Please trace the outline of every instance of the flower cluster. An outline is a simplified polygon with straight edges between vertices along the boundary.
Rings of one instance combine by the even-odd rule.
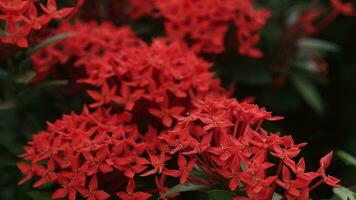
[[[75,199],[78,193],[88,199],[94,199],[103,200],[115,195],[123,199],[147,199],[153,195],[164,195],[171,186],[166,180],[171,178],[176,184],[190,182],[205,185],[212,188],[229,189],[234,192],[243,189],[245,194],[236,194],[236,199],[247,197],[251,199],[270,199],[277,187],[284,189],[284,196],[288,199],[308,199],[309,192],[322,183],[326,183],[332,186],[337,186],[339,180],[326,174],[325,170],[329,166],[332,154],[329,154],[320,160],[320,169],[316,172],[305,172],[305,165],[303,157],[297,163],[293,159],[299,155],[301,149],[305,144],[294,144],[292,136],[281,136],[266,131],[260,126],[264,120],[277,121],[280,117],[272,117],[270,113],[252,104],[238,102],[234,99],[219,98],[213,99],[196,100],[189,113],[173,116],[180,122],[171,130],[163,129],[153,123],[146,126],[146,131],[142,131],[134,116],[128,112],[116,113],[109,109],[104,110],[100,108],[91,114],[86,107],[80,115],[72,113],[53,123],[48,123],[48,129],[34,135],[32,140],[25,148],[26,153],[20,156],[29,163],[19,163],[18,167],[25,176],[20,184],[32,178],[38,177],[32,186],[38,187],[46,183],[55,183],[61,187],[54,191],[51,198],[62,198],[66,196],[71,200]],[[148,182],[153,180],[155,185],[140,191],[135,186],[137,179],[143,179]]]
[[[28,37],[33,30],[39,30],[43,27],[47,25],[52,19],[62,19],[72,13],[75,9],[75,7],[67,7],[58,9],[56,0],[47,0],[44,6],[40,1],[28,0],[0,0],[0,21],[6,25],[1,32],[0,39],[0,43],[16,44],[19,47],[25,48],[28,47]],[[83,3],[83,0],[78,0],[78,6]]]
[[[295,144],[292,137],[269,132],[262,127],[263,121],[273,121],[282,119],[256,105],[227,98],[229,92],[221,87],[220,82],[210,70],[212,64],[200,58],[186,45],[180,41],[173,42],[169,39],[155,39],[151,44],[147,44],[135,36],[128,27],[117,28],[111,24],[77,23],[73,25],[63,23],[53,34],[76,31],[76,35],[63,41],[55,43],[36,53],[32,58],[37,74],[36,80],[40,80],[53,73],[58,67],[69,70],[81,70],[72,77],[78,84],[84,84],[91,99],[90,110],[85,106],[81,114],[72,113],[53,123],[48,123],[48,128],[33,135],[32,141],[25,146],[25,153],[20,156],[26,161],[18,163],[18,167],[24,176],[20,184],[34,178],[33,187],[39,187],[46,183],[52,183],[55,188],[51,198],[60,198],[67,197],[71,200],[75,200],[79,195],[90,200],[104,200],[109,198],[134,199],[144,200],[155,197],[169,198],[177,194],[167,195],[167,191],[175,185],[189,183],[200,184],[212,189],[231,190],[236,200],[243,199],[263,200],[270,199],[277,190],[288,200],[301,199],[308,199],[310,191],[323,183],[336,187],[339,182],[337,178],[327,175],[326,170],[331,161],[332,152],[320,159],[320,168],[315,172],[307,172],[304,160],[300,153],[305,143]],[[245,5],[244,13],[249,10],[250,1],[235,4],[229,1],[204,1],[217,3],[210,7],[204,4],[204,12],[214,16],[213,24],[207,23],[209,29],[217,30],[210,25],[228,26],[227,21],[232,20],[229,12],[217,12],[215,8],[221,6],[246,20],[255,27],[260,27],[260,23],[255,24],[247,16],[236,11],[237,7]],[[162,7],[170,5],[170,1],[155,1],[155,5]],[[195,6],[184,1],[179,2],[186,2],[184,9],[188,11]],[[266,11],[255,11],[266,17]],[[147,183],[147,187],[138,186],[142,182]],[[173,8],[180,15],[185,12]],[[247,37],[259,38],[254,34]]]
[[[164,126],[169,127],[173,124],[172,115],[179,114],[190,107],[192,99],[200,99],[206,96],[218,96],[228,93],[220,86],[220,82],[210,70],[212,64],[198,57],[182,43],[176,42],[169,42],[163,39],[157,39],[151,45],[147,45],[136,37],[129,29],[124,27],[116,29],[112,25],[106,24],[93,28],[94,24],[78,24],[73,27],[65,24],[58,30],[58,33],[78,28],[79,32],[73,37],[56,44],[50,46],[35,54],[32,58],[37,74],[36,80],[41,79],[53,70],[56,64],[60,63],[62,67],[71,70],[75,68],[83,69],[84,73],[79,78],[75,77],[79,83],[84,83],[92,88],[87,90],[89,95],[94,101],[89,107],[100,107],[105,105],[120,104],[128,111],[149,113],[162,121]],[[74,59],[74,63],[70,61]]]
[[[346,2],[339,0],[330,0],[330,2],[332,9],[326,16],[325,13],[325,9],[323,6],[317,7],[312,7],[303,11],[300,16],[298,22],[298,24],[307,34],[312,35],[316,34],[329,25],[340,15],[349,16],[354,16],[356,15],[356,11],[352,3],[350,2]]]
[[[354,16],[356,15],[356,11],[352,3],[350,2],[344,2],[340,0],[330,0],[330,2],[334,9],[338,12],[346,16]]]
[[[180,114],[190,107],[192,100],[201,99],[206,96],[218,96],[226,93],[213,73],[209,71],[211,64],[199,58],[191,51],[183,45],[175,42],[173,43],[162,40],[155,40],[150,46],[143,44],[138,47],[127,48],[119,53],[109,55],[100,63],[96,63],[95,67],[89,66],[85,70],[89,77],[79,80],[79,81],[96,87],[100,90],[88,90],[88,93],[95,102],[89,106],[94,107],[98,107],[109,104],[113,102],[123,106],[126,110],[134,112],[148,112],[152,115],[161,120],[166,127],[171,127],[172,123],[172,116]]]
[[[320,168],[315,172],[306,172],[304,158],[300,158],[298,162],[293,161],[300,155],[301,148],[307,143],[295,144],[291,136],[281,136],[277,133],[269,133],[260,126],[264,120],[272,121],[281,119],[281,117],[274,117],[264,109],[244,102],[240,103],[234,99],[217,98],[219,99],[207,99],[195,103],[195,108],[189,115],[178,117],[179,123],[170,131],[164,133],[160,136],[170,147],[169,154],[178,153],[184,161],[183,156],[190,159],[189,164],[178,160],[179,170],[168,170],[167,174],[173,176],[180,177],[181,183],[185,180],[183,174],[187,174],[195,163],[195,169],[209,178],[196,181],[197,177],[191,177],[193,181],[213,187],[219,185],[223,185],[233,191],[243,188],[250,199],[271,199],[278,185],[283,191],[284,196],[288,199],[309,199],[309,192],[322,183],[337,187],[339,180],[326,174],[325,170],[329,165],[332,156],[331,152],[320,160]]]
[[[62,23],[58,28],[53,30],[51,34],[54,35],[66,33],[74,33],[75,35],[59,42],[57,42],[31,55],[31,59],[33,63],[33,66],[36,72],[36,76],[32,81],[39,81],[50,75],[56,74],[57,71],[67,71],[67,74],[72,75],[74,79],[85,75],[78,75],[78,72],[74,73],[70,73],[74,70],[74,66],[81,67],[83,66],[87,68],[94,68],[96,64],[100,65],[103,61],[102,57],[112,53],[117,52],[127,47],[138,46],[142,41],[136,37],[129,27],[124,26],[119,28],[108,22],[105,22],[99,25],[96,23],[83,23],[78,21],[74,24],[66,23]],[[61,66],[62,70],[56,70],[57,65]],[[100,69],[101,66],[99,66],[92,70]],[[101,69],[103,71],[106,69]]]
[[[163,17],[165,20],[165,30],[169,36],[178,39],[190,41],[194,50],[198,52],[209,53],[220,53],[224,51],[224,39],[231,24],[234,24],[236,29],[236,36],[238,43],[238,51],[241,55],[245,55],[257,58],[262,57],[262,52],[255,47],[260,39],[259,32],[265,24],[270,15],[269,11],[262,9],[255,9],[251,0],[201,0],[197,1],[183,0],[131,0],[133,10],[133,17],[139,17],[143,15],[150,15]]]

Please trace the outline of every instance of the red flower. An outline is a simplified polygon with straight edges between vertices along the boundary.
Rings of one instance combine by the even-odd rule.
[[[289,169],[285,166],[283,166],[282,175],[282,180],[277,180],[277,184],[281,186],[282,188],[286,189],[286,195],[287,199],[294,199],[298,198],[305,199],[307,198],[301,194],[305,194],[301,192],[308,186],[308,182],[304,182],[304,181],[297,178],[296,180],[292,180],[291,175]]]
[[[12,0],[10,1],[0,1],[0,9],[2,13],[0,17],[0,21],[4,22],[6,26],[5,32],[0,38],[0,43],[4,43],[15,44],[19,47],[23,48],[27,48],[29,44],[28,45],[27,37],[35,30],[39,30],[45,25],[49,23],[52,18],[57,19],[61,19],[65,17],[75,9],[71,7],[57,10],[56,0],[47,0],[47,7],[43,6],[39,1],[21,0]],[[42,8],[43,12],[39,12],[37,6],[38,4]]]
[[[49,22],[50,18],[59,19],[63,18],[70,14],[73,10],[75,8],[63,8],[59,10],[58,9],[57,5],[56,0],[47,0],[47,5],[45,6],[42,4],[40,4],[40,5],[44,12],[48,14],[48,20]]]
[[[354,16],[356,13],[352,3],[350,2],[344,2],[340,0],[330,0],[330,2],[334,8],[335,9],[339,12],[343,14],[343,15],[350,16]]]
[[[139,89],[133,92],[132,92],[130,88],[127,84],[123,83],[122,82],[120,93],[121,94],[117,96],[112,99],[114,101],[119,104],[123,104],[125,108],[125,109],[129,111],[133,109],[135,105],[135,102],[142,98],[143,94],[144,94],[144,90],[141,90]]]
[[[37,170],[36,168],[37,173],[41,178],[37,181],[34,183],[33,187],[39,187],[44,184],[56,181],[57,177],[57,175],[55,171],[55,164],[53,160],[49,160],[47,164],[47,168],[44,167],[40,165],[38,165]]]
[[[153,169],[148,171],[140,175],[143,176],[147,176],[153,174],[159,173],[159,174],[163,172],[164,166],[166,161],[170,159],[165,153],[166,152],[161,152],[160,155],[149,155],[150,160],[150,164],[155,168]]]
[[[154,17],[158,16],[164,18],[165,22],[165,28],[167,35],[171,38],[183,40],[188,38],[191,43],[193,49],[198,52],[209,53],[221,53],[225,50],[224,45],[224,38],[231,22],[236,26],[237,32],[237,37],[239,46],[238,50],[240,54],[258,58],[263,56],[262,52],[255,47],[259,40],[258,32],[265,24],[270,15],[268,10],[254,8],[253,1],[243,1],[229,0],[225,1],[207,0],[193,2],[189,0],[149,0],[143,1],[131,0],[132,12],[132,16],[135,18],[146,15],[150,15]]]
[[[166,126],[167,127],[171,127],[173,121],[172,117],[175,116],[180,115],[185,109],[184,107],[180,106],[174,106],[169,108],[168,102],[168,98],[166,97],[164,101],[161,103],[160,104],[160,109],[152,108],[149,109],[149,113],[162,120],[162,124]]]
[[[85,197],[89,200],[104,200],[109,198],[111,196],[102,190],[97,190],[98,188],[98,181],[96,176],[93,176],[89,183],[88,190],[84,188],[81,188],[77,190]]]
[[[191,170],[192,171],[196,161],[196,159],[191,160],[188,162],[182,154],[179,154],[178,159],[178,164],[179,170],[170,170],[168,169],[164,171],[164,174],[175,177],[179,177],[180,179],[180,184],[184,184],[186,182],[190,175]]]
[[[75,200],[76,198],[77,191],[76,187],[81,186],[76,183],[77,180],[75,180],[71,181],[71,180],[64,177],[59,176],[58,178],[58,182],[61,184],[62,188],[60,188],[53,192],[51,198],[54,199],[65,198],[67,195],[69,200]]]
[[[340,180],[332,176],[328,175],[326,175],[326,170],[329,166],[330,165],[333,154],[333,151],[327,154],[327,155],[320,159],[320,167],[317,172],[318,173],[321,175],[325,183],[333,187],[339,187],[339,184]]]
[[[151,194],[150,194],[143,192],[134,192],[135,188],[135,184],[134,180],[130,179],[126,189],[126,193],[124,192],[119,192],[118,191],[117,196],[124,200],[146,200],[150,198]]]

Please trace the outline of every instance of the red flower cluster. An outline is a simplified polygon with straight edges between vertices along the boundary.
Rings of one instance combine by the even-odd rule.
[[[99,107],[114,102],[123,106],[126,110],[136,112],[148,112],[152,115],[161,120],[166,127],[171,127],[172,123],[172,116],[181,114],[185,110],[190,108],[191,101],[195,99],[200,99],[206,96],[222,95],[224,92],[220,85],[220,81],[216,79],[214,74],[209,71],[211,64],[199,58],[183,45],[179,43],[170,43],[163,40],[156,40],[149,46],[143,43],[138,47],[127,48],[123,51],[113,54],[108,55],[100,62],[85,68],[88,77],[79,81],[98,87],[99,91],[95,90],[88,90],[88,93],[95,102],[89,106],[94,107]]]
[[[64,32],[78,28],[78,33],[73,37],[51,46],[35,54],[32,58],[37,74],[37,80],[47,75],[58,63],[66,65],[70,69],[77,67],[84,69],[84,75],[77,81],[94,87],[87,91],[94,101],[89,107],[99,107],[115,103],[122,105],[126,110],[143,113],[148,113],[162,121],[164,126],[169,127],[173,124],[172,116],[179,114],[189,108],[193,99],[200,99],[206,96],[222,95],[227,92],[220,86],[220,82],[209,70],[213,65],[199,58],[183,44],[176,42],[168,42],[162,39],[154,41],[150,46],[141,41],[127,28],[115,28],[108,23],[94,28],[95,24],[77,24],[73,27],[65,24],[57,32]],[[74,59],[74,64],[70,61]]]
[[[178,160],[179,170],[168,170],[167,175],[180,177],[181,183],[187,179],[182,175],[192,171],[192,166],[206,177],[203,181],[189,175],[191,181],[214,187],[228,181],[226,187],[233,191],[243,188],[248,198],[259,200],[272,198],[277,186],[284,190],[284,196],[288,199],[308,199],[310,191],[321,184],[325,183],[334,187],[338,186],[339,180],[324,173],[329,164],[332,156],[332,152],[320,160],[320,169],[316,172],[305,172],[305,165],[303,157],[297,163],[293,159],[299,156],[301,147],[305,146],[305,143],[295,144],[291,136],[281,136],[277,133],[269,133],[260,126],[264,120],[275,121],[281,117],[272,117],[270,113],[252,104],[238,102],[234,99],[220,99],[210,99],[194,102],[195,107],[189,115],[178,117],[179,123],[171,131],[161,134],[160,138],[170,145],[170,155],[178,152],[182,161],[184,157],[191,159],[189,163]],[[234,199],[240,199],[243,197],[239,196]],[[277,163],[272,160],[279,160]]]
[[[56,0],[46,0],[47,4],[43,5],[40,1],[28,0],[0,0],[0,19],[5,25],[4,30],[1,31],[0,39],[0,43],[4,43],[15,44],[19,47],[25,48],[28,47],[28,43],[27,38],[33,30],[40,30],[44,26],[45,26],[53,19],[61,19],[67,16],[73,12],[75,8],[71,7],[63,8],[59,9],[57,6]],[[78,5],[82,4],[84,0],[79,0]]]
[[[305,165],[303,157],[297,163],[291,159],[299,156],[300,148],[306,144],[294,144],[293,140],[289,135],[284,137],[266,132],[261,126],[263,120],[278,120],[278,117],[272,117],[270,113],[251,104],[245,103],[240,103],[233,99],[218,98],[213,100],[208,97],[205,101],[197,100],[187,114],[173,115],[179,122],[173,129],[160,131],[160,127],[153,123],[148,125],[147,131],[142,132],[139,124],[134,123],[136,117],[127,112],[116,113],[110,110],[98,109],[91,114],[85,107],[80,115],[73,114],[64,116],[61,120],[48,124],[48,129],[35,134],[32,141],[25,147],[26,153],[20,156],[30,163],[19,163],[18,167],[25,176],[20,184],[34,177],[38,177],[33,186],[38,187],[48,182],[57,184],[61,187],[53,192],[52,198],[62,198],[66,196],[71,200],[75,199],[78,193],[88,199],[94,199],[103,200],[115,195],[123,199],[147,199],[153,195],[164,195],[171,185],[166,182],[168,178],[182,184],[188,182],[206,185],[212,188],[223,188],[235,191],[243,189],[246,195],[236,195],[236,199],[247,197],[251,199],[270,199],[277,186],[284,189],[284,196],[288,199],[307,199],[309,192],[322,183],[326,183],[332,186],[337,186],[339,180],[326,174],[325,170],[330,165],[331,153],[320,160],[320,169],[316,172],[305,172]],[[135,186],[137,179],[143,179],[147,182],[154,180],[155,185],[138,192]],[[271,169],[275,166],[272,157],[279,160],[277,169]],[[315,182],[318,177],[319,181]]]
[[[138,17],[145,15],[162,16],[165,20],[165,28],[168,35],[175,39],[187,40],[192,42],[192,47],[196,52],[213,53],[220,53],[224,51],[224,39],[231,23],[235,25],[236,29],[236,35],[239,46],[238,53],[256,58],[262,57],[262,52],[255,47],[261,38],[258,33],[265,24],[270,15],[269,11],[262,9],[255,9],[251,0],[203,0],[196,1],[184,0],[131,0],[133,11],[133,17]]]
[[[73,32],[76,34],[75,35],[59,42],[57,42],[31,55],[33,66],[36,71],[36,76],[33,81],[38,81],[43,79],[50,74],[55,74],[56,70],[56,65],[60,65],[62,68],[67,70],[69,75],[74,68],[73,66],[91,68],[94,70],[101,70],[104,74],[105,68],[100,69],[100,66],[95,67],[96,63],[100,64],[105,59],[101,59],[109,54],[118,52],[127,47],[138,46],[142,41],[136,37],[129,27],[124,27],[116,28],[113,24],[106,22],[99,25],[96,23],[84,23],[78,22],[73,25],[69,23],[63,23],[56,29],[52,31],[52,35]],[[77,78],[78,74],[75,74],[73,78]]]
[[[314,7],[307,9],[303,12],[302,12],[300,17],[298,21],[298,24],[306,33],[311,35],[316,34],[329,25],[340,15],[350,16],[354,16],[356,15],[356,11],[352,3],[350,2],[344,2],[340,0],[330,0],[331,7],[334,8],[328,14],[324,16],[320,19],[320,18],[324,13],[325,15],[325,8],[321,6],[319,7]]]
[[[344,2],[340,0],[330,0],[331,3],[335,10],[336,10],[340,13],[346,16],[354,16],[356,15],[356,11],[352,3],[350,2]]]
[[[64,24],[55,33],[77,30],[76,35],[61,42],[51,45],[35,55],[33,59],[39,78],[43,78],[54,69],[57,64],[70,69],[84,69],[81,78],[74,77],[78,82],[86,84],[89,88],[87,92],[94,102],[89,106],[96,110],[91,112],[85,107],[80,115],[75,114],[65,115],[54,123],[48,123],[48,129],[37,133],[25,148],[25,152],[21,157],[27,161],[19,163],[18,167],[25,176],[20,184],[32,178],[37,178],[33,186],[38,187],[46,183],[53,183],[59,186],[52,195],[53,199],[67,197],[74,200],[79,194],[85,198],[103,200],[116,196],[122,199],[135,199],[144,200],[154,196],[164,195],[173,185],[187,182],[204,185],[211,188],[228,189],[234,193],[235,199],[252,199],[256,200],[271,199],[275,191],[282,191],[286,200],[307,199],[311,190],[323,183],[336,187],[339,180],[326,174],[326,169],[330,164],[332,152],[320,160],[320,168],[315,172],[306,172],[304,159],[300,155],[301,148],[306,144],[295,144],[291,136],[281,136],[277,133],[270,133],[261,126],[265,120],[272,121],[282,119],[273,116],[264,109],[249,103],[225,98],[227,92],[220,86],[220,82],[210,70],[212,64],[198,57],[186,46],[179,42],[172,42],[162,39],[155,40],[149,45],[140,40],[127,28],[116,28],[109,24],[79,24],[74,25]],[[137,186],[139,181],[150,184],[144,188]]]

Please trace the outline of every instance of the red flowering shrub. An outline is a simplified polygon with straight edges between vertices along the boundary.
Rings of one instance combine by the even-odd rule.
[[[234,199],[251,199],[258,200],[271,199],[275,193],[281,193],[286,200],[309,199],[309,192],[324,183],[337,188],[339,181],[336,177],[327,175],[326,170],[331,163],[332,152],[321,159],[319,169],[314,172],[306,172],[306,164],[300,153],[306,143],[296,144],[291,136],[283,136],[278,133],[272,133],[262,127],[265,121],[281,120],[257,105],[228,98],[228,91],[221,87],[220,82],[211,71],[212,64],[198,57],[194,52],[221,53],[224,49],[223,40],[231,22],[235,24],[239,45],[239,53],[259,58],[263,55],[255,46],[259,39],[258,32],[262,27],[270,14],[265,10],[256,10],[252,5],[252,1],[222,1],[218,0],[198,1],[144,1],[148,4],[132,0],[132,5],[143,7],[137,11],[137,17],[144,15],[159,15],[166,19],[166,29],[171,38],[165,39],[154,39],[151,44],[147,44],[140,39],[127,27],[118,28],[109,23],[98,24],[90,23],[63,24],[51,34],[74,32],[74,36],[53,44],[35,53],[32,57],[33,64],[38,76],[32,81],[39,81],[64,69],[75,76],[69,77],[78,84],[82,84],[92,100],[89,105],[92,111],[85,106],[81,114],[71,113],[52,123],[48,123],[46,130],[38,132],[25,147],[25,153],[19,156],[24,160],[17,165],[24,177],[18,184],[34,179],[33,187],[39,187],[47,183],[51,183],[53,199],[68,197],[71,200],[75,200],[79,195],[89,200],[114,198],[143,200],[156,197],[169,198],[176,196],[178,192],[166,193],[177,184],[198,184],[210,189],[231,190]],[[192,41],[193,50],[183,43],[184,38]],[[305,17],[311,21],[315,13]]]
[[[66,196],[71,200],[76,198],[77,193],[88,199],[106,199],[115,194],[122,199],[146,199],[155,194],[165,195],[170,186],[164,182],[168,178],[175,178],[177,183],[191,182],[205,185],[212,188],[227,188],[232,191],[243,190],[245,194],[235,194],[236,198],[246,196],[252,199],[270,199],[277,186],[284,189],[284,196],[288,199],[308,199],[309,192],[322,183],[326,183],[332,186],[337,186],[339,180],[326,174],[325,170],[329,166],[332,154],[328,155],[320,160],[320,169],[316,172],[305,172],[305,165],[303,157],[297,163],[293,160],[300,154],[300,148],[306,144],[294,144],[291,136],[281,136],[266,131],[260,126],[264,120],[278,120],[278,117],[272,117],[270,113],[251,104],[245,103],[239,103],[233,99],[220,98],[213,100],[208,98],[204,101],[197,100],[189,113],[173,116],[180,121],[173,129],[160,131],[154,124],[149,124],[147,132],[141,132],[138,124],[132,122],[136,119],[127,112],[116,114],[109,110],[99,109],[90,114],[86,107],[80,115],[74,114],[66,115],[54,123],[48,123],[48,129],[34,135],[32,141],[25,147],[26,153],[20,156],[29,163],[19,163],[18,167],[25,176],[20,184],[32,178],[38,177],[33,186],[38,187],[48,182],[55,183],[61,187],[53,192],[52,198],[62,198]],[[142,190],[135,189],[136,179],[155,180],[156,185]],[[279,160],[277,166],[273,162],[273,157]],[[178,164],[172,168],[172,162]],[[197,172],[202,175],[196,177]]]
[[[47,0],[45,5],[39,1],[31,0],[0,0],[0,21],[4,23],[4,27],[2,27],[0,38],[0,43],[16,44],[19,47],[26,48],[28,45],[28,37],[32,31],[41,29],[49,23],[53,19],[62,19],[72,13],[75,9],[72,7],[58,8],[56,0]],[[80,0],[78,2],[78,6],[84,2]]]
[[[151,15],[165,18],[165,29],[168,35],[173,38],[182,40],[186,39],[192,42],[192,47],[196,52],[213,53],[220,53],[224,51],[224,38],[229,28],[230,24],[234,24],[236,28],[236,35],[238,43],[238,51],[241,55],[245,55],[257,58],[262,57],[262,52],[255,47],[260,39],[259,32],[265,24],[270,15],[268,11],[264,9],[256,9],[251,0],[226,0],[228,1],[216,0],[193,1],[187,0],[130,0],[133,8],[132,15],[135,18],[146,15]]]
[[[298,22],[298,23],[305,32],[310,35],[316,34],[329,25],[340,15],[350,16],[354,16],[356,15],[356,11],[351,2],[346,2],[339,0],[330,0],[330,2],[332,9],[326,16],[323,16],[320,20],[320,18],[325,12],[325,8],[321,6],[319,7],[314,7],[307,9],[303,11]]]
[[[89,77],[79,81],[98,87],[99,91],[95,90],[88,90],[88,94],[92,97],[95,102],[89,106],[93,107],[97,107],[114,102],[122,105],[126,110],[143,112],[145,110],[162,121],[163,125],[169,128],[172,124],[172,116],[182,113],[185,110],[190,108],[191,101],[195,99],[200,99],[206,96],[222,95],[224,92],[220,85],[220,81],[216,79],[214,74],[209,71],[211,64],[199,58],[184,46],[178,43],[169,43],[163,40],[155,40],[150,47],[143,43],[140,47],[127,48],[119,53],[109,55],[100,63],[95,63],[98,68],[93,68],[92,65],[85,70]],[[133,109],[138,102],[137,109]]]
[[[354,16],[356,15],[356,11],[352,3],[350,2],[346,2],[339,0],[330,0],[331,3],[335,10],[340,13],[346,16]]]
[[[156,40],[149,46],[135,37],[128,28],[120,28],[116,29],[107,24],[94,29],[90,24],[76,24],[79,31],[77,35],[62,42],[51,46],[36,54],[32,57],[38,80],[49,73],[56,64],[62,63],[61,67],[73,68],[78,67],[84,69],[84,75],[77,81],[93,87],[87,91],[94,101],[89,107],[98,107],[115,103],[122,105],[127,110],[132,111],[138,101],[139,103],[133,112],[149,113],[162,121],[163,125],[170,127],[173,121],[172,115],[181,113],[189,107],[193,99],[209,96],[221,95],[226,92],[220,87],[220,82],[209,70],[213,65],[197,57],[194,53],[181,43],[162,40]],[[72,27],[64,24],[57,32],[64,32]],[[74,59],[74,64],[67,61]]]
[[[66,39],[51,45],[33,54],[31,57],[36,74],[36,76],[33,81],[38,81],[43,79],[50,74],[53,74],[56,70],[57,65],[69,71],[74,69],[74,67],[84,67],[93,70],[91,71],[100,70],[104,73],[105,68],[101,69],[101,65],[107,56],[113,53],[117,53],[126,47],[137,46],[141,43],[141,40],[136,37],[129,27],[122,27],[118,28],[108,22],[103,23],[99,25],[96,23],[84,23],[78,22],[74,24],[66,23],[61,24],[61,26],[51,32],[53,35],[70,32],[74,32],[75,35]]]

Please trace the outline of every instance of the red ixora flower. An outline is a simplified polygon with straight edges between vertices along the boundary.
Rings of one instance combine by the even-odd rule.
[[[195,1],[187,0],[131,0],[132,13],[132,17],[135,18],[147,15],[164,18],[165,22],[165,30],[169,37],[183,39],[189,38],[192,44],[192,48],[198,52],[209,53],[220,53],[224,51],[224,40],[229,28],[230,23],[234,24],[236,28],[236,36],[238,43],[238,51],[241,55],[245,55],[256,58],[262,57],[263,53],[255,47],[258,43],[260,39],[259,32],[264,26],[271,13],[265,9],[256,9],[253,4],[253,0],[199,0]]]
[[[107,64],[110,61],[105,58],[109,54],[120,51],[124,48],[129,47],[138,46],[142,41],[136,37],[130,28],[124,26],[119,28],[108,22],[105,22],[99,25],[95,23],[84,23],[79,21],[74,24],[67,23],[63,23],[56,29],[52,30],[51,35],[66,33],[75,32],[75,35],[59,42],[57,42],[31,55],[31,57],[36,74],[36,77],[32,80],[33,82],[40,81],[47,77],[49,75],[56,75],[56,65],[61,64],[62,67],[68,71],[67,73],[75,79],[81,78],[80,72],[74,67],[85,67],[92,76],[88,77],[86,81],[98,85],[103,85],[104,80],[108,77],[113,76],[112,66]],[[67,66],[71,60],[75,60],[74,66],[72,65]],[[57,71],[64,71],[62,69]]]
[[[141,115],[149,115],[159,120],[164,126],[169,128],[176,123],[176,117],[185,112],[186,108],[190,108],[192,103],[191,99],[200,99],[206,96],[222,96],[228,93],[220,86],[220,82],[210,70],[212,64],[198,57],[186,46],[179,42],[172,42],[162,39],[154,40],[150,46],[140,40],[126,27],[116,28],[110,24],[104,24],[98,27],[94,24],[82,24],[78,23],[74,25],[64,24],[54,33],[64,32],[77,29],[77,34],[73,37],[52,45],[35,54],[32,58],[37,74],[36,81],[40,80],[50,74],[54,74],[56,65],[67,69],[69,73],[73,72],[77,76],[71,77],[79,83],[88,87],[87,92],[94,102],[89,106],[93,108],[118,105],[125,110],[135,113],[141,112]],[[78,74],[76,70],[84,71],[78,78]],[[75,59],[74,64],[66,62]]]
[[[58,186],[51,198],[61,198],[66,197],[73,200],[79,195],[89,199],[102,199],[115,198],[144,200],[157,195],[162,195],[176,184],[193,183],[207,186],[211,188],[230,190],[236,194],[236,198],[270,199],[276,190],[283,192],[287,199],[305,199],[311,190],[323,183],[336,187],[339,180],[326,174],[326,169],[330,164],[332,153],[320,160],[320,169],[316,172],[305,172],[305,164],[303,157],[296,163],[295,159],[301,157],[301,150],[307,143],[296,143],[290,135],[283,136],[279,133],[271,133],[263,128],[263,122],[280,120],[265,109],[249,103],[231,99],[210,70],[212,64],[200,58],[184,44],[163,39],[156,39],[149,45],[136,38],[128,28],[117,28],[110,24],[104,24],[97,28],[95,24],[65,24],[57,31],[70,30],[77,26],[79,31],[76,36],[48,47],[34,57],[34,62],[51,65],[37,65],[37,71],[46,74],[53,69],[54,65],[71,69],[78,68],[85,72],[79,77],[71,77],[79,83],[84,84],[92,101],[90,105],[92,112],[86,106],[80,114],[71,113],[48,125],[46,130],[38,132],[25,147],[25,153],[19,156],[25,160],[17,165],[25,177],[19,184],[31,179],[36,179],[35,188],[48,182]],[[152,182],[147,187],[137,186],[138,180]],[[244,191],[243,195],[237,197],[237,191]],[[52,60],[48,61],[46,56],[42,56],[48,54]]]
[[[58,9],[57,5],[56,0],[47,0],[47,6],[44,6],[40,1],[28,0],[0,0],[0,20],[6,27],[0,27],[2,33],[0,36],[0,43],[13,44],[17,45],[19,47],[24,48],[28,47],[28,38],[33,31],[38,30],[45,26],[53,19],[62,19],[66,17],[74,11],[76,7],[82,4],[83,0],[79,0],[76,6]]]
[[[315,172],[305,172],[306,165],[303,157],[296,163],[294,158],[299,156],[304,143],[296,144],[291,136],[283,136],[265,131],[260,124],[264,121],[278,119],[264,109],[245,102],[241,103],[234,99],[208,97],[203,100],[196,99],[189,109],[191,117],[184,113],[179,116],[175,116],[178,120],[175,125],[168,129],[153,120],[155,116],[151,116],[147,133],[139,130],[136,116],[124,111],[118,112],[110,108],[106,109],[98,108],[92,113],[85,107],[80,115],[72,113],[53,123],[48,123],[48,129],[34,135],[32,140],[25,148],[25,153],[20,156],[26,161],[17,165],[25,177],[20,184],[30,179],[39,177],[33,186],[38,187],[47,182],[56,184],[60,187],[53,193],[52,198],[62,198],[68,196],[69,200],[74,200],[79,194],[85,198],[103,200],[115,195],[123,199],[146,199],[155,194],[163,195],[170,187],[166,182],[167,178],[171,179],[177,183],[193,183],[205,185],[211,188],[224,188],[233,192],[243,190],[246,196],[252,199],[270,199],[276,189],[284,191],[284,196],[288,199],[304,199],[309,196],[309,192],[324,182],[333,187],[337,187],[340,180],[326,174],[326,170],[331,161],[332,153],[328,154],[320,160],[320,168]],[[135,188],[136,179],[147,180],[152,180],[152,176],[157,184],[153,184],[148,188]],[[216,116],[227,123],[217,123],[213,126],[206,128]],[[278,159],[276,163],[270,162],[272,156]]]
[[[352,2],[350,2],[339,0],[330,0],[330,2],[334,9],[335,9],[342,14],[346,16],[354,16],[356,15],[356,11]]]

